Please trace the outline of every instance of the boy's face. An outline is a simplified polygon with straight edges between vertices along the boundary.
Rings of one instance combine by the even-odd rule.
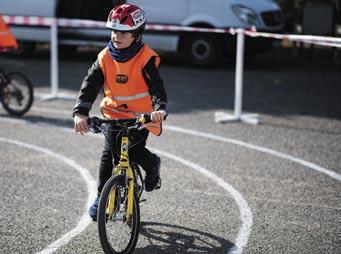
[[[111,34],[111,39],[113,42],[114,46],[118,49],[123,49],[127,48],[131,45],[134,40],[133,34],[129,32],[125,32],[117,31],[113,30]]]

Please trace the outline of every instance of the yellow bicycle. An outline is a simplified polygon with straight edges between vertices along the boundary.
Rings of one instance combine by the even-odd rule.
[[[89,118],[89,123],[90,127],[93,132],[105,132],[101,124],[110,123],[110,126],[119,126],[121,133],[121,151],[119,164],[113,168],[112,175],[106,183],[101,193],[97,215],[97,219],[100,242],[105,253],[110,254],[117,254],[115,253],[125,254],[132,253],[136,246],[140,229],[140,210],[139,206],[140,200],[144,187],[143,177],[140,169],[138,165],[129,159],[129,147],[128,139],[131,132],[142,127],[142,125],[150,122],[150,115],[146,114],[141,117],[130,119],[102,119],[95,117]],[[161,183],[159,181],[159,188]]]

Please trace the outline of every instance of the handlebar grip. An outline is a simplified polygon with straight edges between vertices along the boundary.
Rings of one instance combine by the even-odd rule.
[[[142,116],[142,120],[144,124],[146,124],[152,122],[151,118],[151,114],[143,114]],[[167,120],[166,119],[168,115],[168,114],[167,112],[163,120]]]
[[[149,114],[143,114],[142,117],[143,120],[142,120],[144,124],[150,123],[151,121],[151,115]]]
[[[93,126],[97,126],[101,124],[100,121],[101,120],[97,117],[91,117],[90,119],[89,117],[87,121],[88,125]]]
[[[91,132],[94,133],[98,133],[100,132],[100,128],[102,123],[100,118],[96,117],[90,117],[92,118],[88,118],[87,122],[90,127]]]

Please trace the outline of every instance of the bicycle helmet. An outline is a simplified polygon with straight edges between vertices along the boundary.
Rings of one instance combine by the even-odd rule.
[[[134,33],[138,32],[138,34],[142,33],[144,29],[146,22],[146,17],[144,11],[135,5],[129,4],[123,4],[115,7],[110,12],[107,20],[106,27],[110,29],[125,32],[130,32]]]

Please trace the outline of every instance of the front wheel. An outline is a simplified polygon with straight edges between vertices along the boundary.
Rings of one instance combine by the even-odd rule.
[[[133,252],[136,246],[140,228],[140,215],[139,204],[135,194],[134,196],[133,203],[133,213],[131,217],[127,216],[127,205],[128,189],[125,183],[125,175],[120,175],[116,176],[112,176],[106,183],[103,189],[100,197],[97,220],[99,233],[100,242],[103,249],[106,254],[129,254]]]
[[[20,73],[15,72],[5,75],[5,83],[2,87],[0,94],[0,98],[4,108],[8,113],[14,116],[20,116],[26,113],[31,107],[33,102],[34,96],[33,91],[33,87],[28,78]]]

